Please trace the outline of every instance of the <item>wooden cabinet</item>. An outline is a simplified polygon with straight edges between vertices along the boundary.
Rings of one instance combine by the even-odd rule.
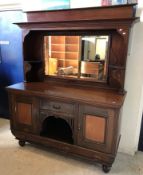
[[[20,83],[8,87],[8,91],[10,96],[10,106],[12,110],[11,123],[11,129],[16,138],[20,140],[20,145],[24,145],[26,141],[37,143],[52,147],[65,152],[92,160],[94,162],[101,162],[108,171],[112,165],[116,154],[120,137],[119,127],[120,125],[119,112],[124,100],[124,95],[118,94],[112,91],[100,89],[86,88],[88,87],[72,86],[54,85],[46,83]]]
[[[115,159],[118,148],[120,137],[120,111],[123,105],[126,92],[125,93],[124,87],[125,69],[129,34],[129,30],[133,21],[135,20],[134,11],[135,4],[131,4],[123,6],[104,7],[77,9],[43,12],[27,12],[27,22],[16,24],[23,29],[23,47],[24,63],[29,63],[25,68],[25,76],[26,82],[20,83],[7,87],[9,95],[11,114],[11,130],[14,136],[18,139],[21,146],[25,146],[25,142],[31,142],[54,148],[65,153],[96,162],[101,163],[104,171],[108,173]],[[92,60],[86,61],[82,58],[80,64],[78,59],[80,47],[80,36],[86,37],[91,35],[101,36],[106,36],[111,39],[108,43],[108,61],[100,60],[97,64]],[[65,68],[73,65],[74,69],[78,68],[81,74],[87,74],[86,77],[90,74],[90,79],[83,78],[75,73],[78,78],[66,77],[66,73],[59,77],[52,76],[65,70]],[[101,71],[104,73],[103,65],[106,65],[107,75],[104,81],[93,81],[91,76],[93,72],[97,72],[98,77],[102,76]],[[84,47],[81,51],[84,52]],[[85,52],[88,53],[88,48]],[[88,40],[92,38],[88,37]],[[106,45],[104,41],[104,47]],[[45,76],[50,74],[51,76]]]

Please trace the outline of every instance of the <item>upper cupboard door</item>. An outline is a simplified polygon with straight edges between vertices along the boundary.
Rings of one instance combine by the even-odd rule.
[[[115,117],[116,119],[115,111],[110,109],[104,109],[86,105],[81,105],[79,109],[79,116],[78,135],[78,145],[88,148],[104,152],[111,153],[115,149],[111,146],[115,145],[113,143],[115,134],[116,132],[116,128],[114,127],[115,123]]]

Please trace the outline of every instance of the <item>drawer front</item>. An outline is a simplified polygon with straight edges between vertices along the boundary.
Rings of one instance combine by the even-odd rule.
[[[52,111],[60,112],[61,113],[65,113],[74,114],[74,108],[75,110],[74,105],[74,104],[67,103],[56,101],[52,101],[44,100],[42,99],[40,103],[40,108],[42,109],[46,109]]]

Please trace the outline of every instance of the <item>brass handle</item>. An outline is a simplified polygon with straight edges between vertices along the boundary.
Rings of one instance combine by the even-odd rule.
[[[61,109],[61,106],[59,106],[53,105],[53,108],[57,110]]]

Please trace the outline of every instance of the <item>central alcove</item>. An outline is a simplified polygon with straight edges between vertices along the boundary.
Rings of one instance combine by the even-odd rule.
[[[68,143],[73,144],[74,140],[73,142],[73,135],[72,130],[70,126],[67,121],[63,119],[58,117],[58,118],[54,116],[50,116],[48,117],[43,121],[42,125],[42,129],[40,133],[41,136],[50,138],[58,140],[64,142]]]

